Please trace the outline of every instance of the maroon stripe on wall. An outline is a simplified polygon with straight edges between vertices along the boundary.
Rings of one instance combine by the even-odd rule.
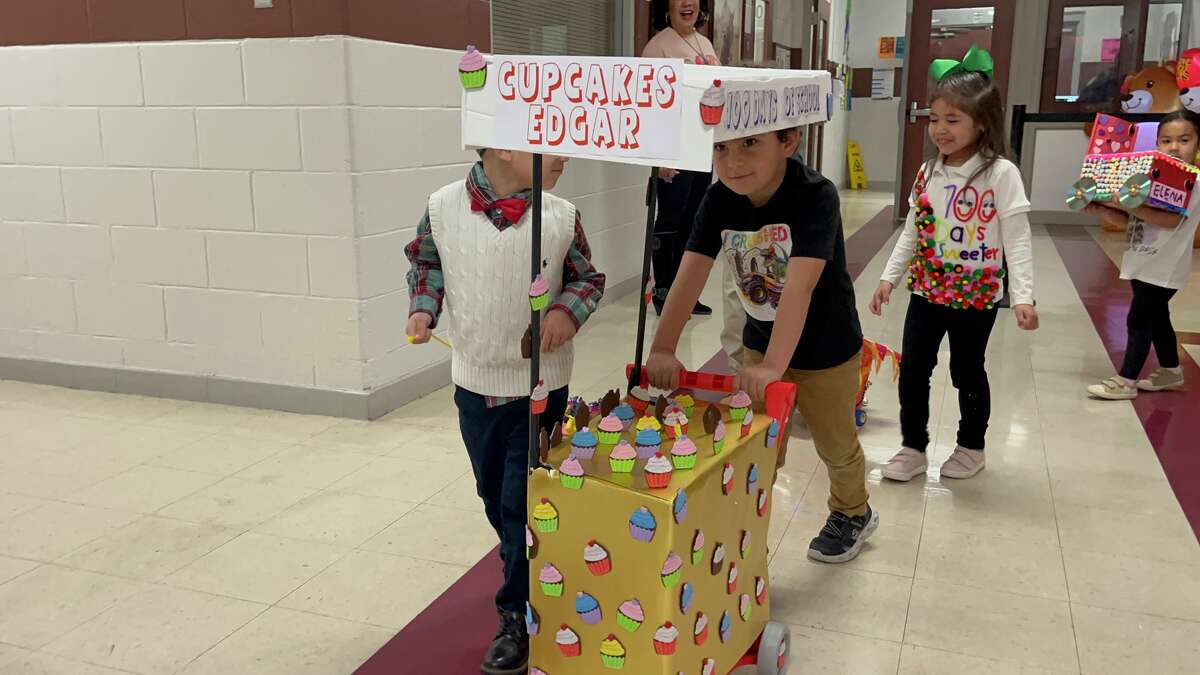
[[[1197,450],[1200,426],[1200,367],[1180,348],[1180,361],[1188,385],[1181,391],[1140,394],[1133,404],[1170,484],[1195,533],[1200,537],[1200,454]],[[1116,369],[1124,357],[1126,336],[1125,321],[1132,295],[1129,284],[1119,278],[1119,269],[1090,234],[1077,227],[1051,227],[1052,238],[1082,301]],[[1157,366],[1153,354],[1147,368]],[[1096,373],[1097,380],[1111,373]]]
[[[498,624],[493,603],[495,591],[502,584],[501,564],[495,548],[446,591],[356,671],[354,675],[394,675],[398,673],[475,673]],[[848,269],[855,280],[896,230],[892,218],[893,209],[889,205],[846,240]],[[728,366],[723,352],[719,352],[701,370],[715,373]],[[456,636],[453,640],[446,640],[448,635]]]
[[[253,37],[292,37],[342,34],[417,45],[462,49],[469,43],[490,51],[491,14],[489,0],[274,0],[273,8],[255,9],[253,0],[0,0],[0,45],[21,45],[192,39],[235,39]]]

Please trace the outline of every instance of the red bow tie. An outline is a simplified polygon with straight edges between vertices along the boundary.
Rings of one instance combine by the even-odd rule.
[[[510,197],[511,198],[501,198],[489,203],[484,202],[472,197],[471,210],[477,212],[484,212],[490,209],[498,209],[506,220],[510,223],[515,224],[520,221],[528,207],[528,201],[523,199]]]

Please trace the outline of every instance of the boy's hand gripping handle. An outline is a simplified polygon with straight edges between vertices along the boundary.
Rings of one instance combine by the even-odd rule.
[[[766,387],[765,413],[778,420],[782,429],[787,429],[791,411],[795,408],[796,384],[777,380]],[[681,370],[679,378],[680,387],[730,394],[734,392],[734,376]],[[640,386],[647,387],[649,383],[647,371],[644,366],[640,368]],[[632,377],[634,364],[627,364],[627,377]]]

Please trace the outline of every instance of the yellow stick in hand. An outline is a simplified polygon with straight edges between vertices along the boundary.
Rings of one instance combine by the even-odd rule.
[[[438,342],[444,346],[449,349],[453,349],[452,345],[447,341],[440,337],[434,334],[431,334],[432,339]],[[415,336],[407,335],[407,339],[410,345],[415,342]]]

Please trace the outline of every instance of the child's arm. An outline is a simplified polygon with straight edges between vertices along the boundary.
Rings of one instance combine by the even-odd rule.
[[[662,389],[672,390],[678,387],[678,373],[684,367],[675,355],[681,334],[702,291],[715,261],[711,257],[692,251],[686,251],[665,302],[646,365],[646,370],[652,386]]]
[[[427,209],[416,229],[416,238],[405,247],[405,253],[411,265],[407,277],[410,299],[409,317],[406,326],[406,333],[413,343],[419,344],[428,342],[442,308],[445,292],[440,256],[432,234],[428,211]]]
[[[819,258],[794,257],[789,260],[786,279],[768,347],[762,363],[742,370],[738,375],[735,387],[745,391],[756,400],[765,400],[765,391],[768,384],[780,380],[788,368],[806,324],[812,293],[818,282],[827,262]]]
[[[1022,212],[1007,216],[1000,216],[1001,237],[1009,275],[1009,291],[1011,295],[1011,302],[1019,327],[1025,330],[1035,330],[1038,326],[1038,318],[1034,303],[1034,277],[1031,227],[1026,212]]]
[[[591,251],[581,221],[581,214],[576,210],[574,237],[563,263],[563,289],[545,314],[542,324],[541,351],[548,353],[553,352],[574,337],[578,330],[596,310],[604,292],[607,277],[595,269],[591,259]]]
[[[1145,206],[1140,206],[1127,212],[1138,218],[1145,223],[1152,226],[1163,229],[1174,229],[1182,223],[1185,217],[1178,214],[1163,210]]]
[[[910,208],[903,228],[883,273],[879,284],[873,296],[869,306],[870,311],[877,316],[881,315],[883,306],[889,304],[891,295],[893,290],[907,270],[918,241],[918,235],[914,225],[916,209]]]

